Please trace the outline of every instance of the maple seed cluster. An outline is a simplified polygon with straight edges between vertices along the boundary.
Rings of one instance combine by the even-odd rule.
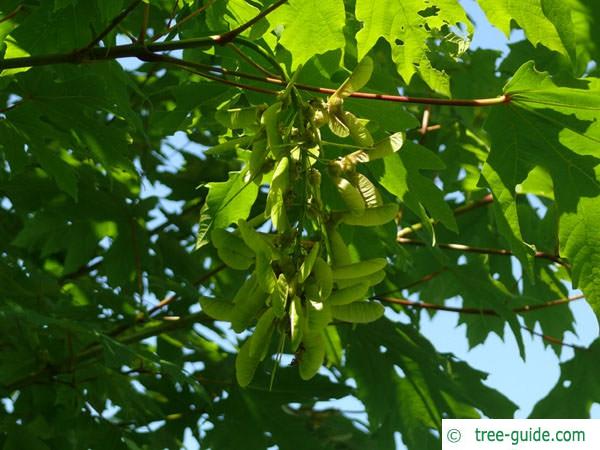
[[[355,261],[337,228],[341,224],[356,226],[379,226],[394,220],[399,210],[396,203],[384,204],[377,187],[356,168],[361,164],[388,156],[399,150],[404,141],[404,135],[399,132],[375,144],[363,120],[344,110],[343,99],[368,81],[372,70],[372,61],[365,57],[352,75],[326,102],[302,103],[291,84],[271,106],[256,108],[258,126],[248,126],[255,131],[248,143],[250,148],[244,175],[247,182],[262,185],[264,179],[269,186],[264,213],[251,221],[240,220],[235,229],[213,229],[211,239],[221,260],[231,268],[252,271],[231,301],[201,298],[202,309],[215,319],[230,322],[234,331],[241,332],[253,328],[253,333],[240,349],[236,361],[236,375],[240,386],[246,386],[250,383],[259,364],[271,353],[282,355],[287,346],[294,355],[302,379],[311,379],[323,364],[334,327],[328,327],[332,322],[367,323],[383,316],[384,308],[380,303],[368,300],[370,288],[384,280],[387,261],[383,258]],[[358,150],[333,160],[324,160],[320,129],[327,124],[336,136],[352,138]],[[324,208],[321,189],[322,176],[327,176],[336,188],[347,209],[335,211]],[[262,223],[269,218],[274,231],[268,233],[257,231],[254,227]],[[275,351],[270,350],[276,333],[279,337]],[[238,122],[243,111],[236,109]]]

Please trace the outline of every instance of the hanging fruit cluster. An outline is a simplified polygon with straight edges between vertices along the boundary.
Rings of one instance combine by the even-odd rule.
[[[309,379],[317,373],[325,358],[328,326],[334,322],[364,323],[374,321],[383,315],[384,309],[380,303],[368,300],[370,288],[385,278],[386,258],[354,261],[337,227],[341,223],[353,226],[379,226],[394,220],[398,212],[398,203],[385,204],[376,186],[358,169],[361,164],[385,157],[399,150],[405,139],[401,132],[375,143],[363,120],[344,110],[344,98],[367,83],[372,71],[372,61],[365,57],[355,71],[327,101],[303,102],[291,82],[276,102],[267,107],[234,109],[223,112],[223,121],[232,128],[242,125],[248,134],[231,142],[251,148],[243,173],[246,183],[269,184],[264,214],[250,221],[240,220],[235,227],[213,229],[210,236],[221,260],[231,268],[251,272],[232,300],[201,298],[203,311],[215,319],[229,322],[236,333],[253,329],[252,335],[241,348],[236,359],[236,376],[241,387],[249,384],[259,363],[270,353],[274,336],[279,336],[276,352],[282,354],[287,349],[294,354],[302,379]],[[334,159],[325,159],[320,129],[327,124],[336,136],[353,139],[352,152]],[[328,177],[335,186],[346,209],[334,210],[323,204],[321,193],[321,177]],[[269,220],[270,232],[259,232],[255,227]],[[229,142],[211,151],[233,148]]]

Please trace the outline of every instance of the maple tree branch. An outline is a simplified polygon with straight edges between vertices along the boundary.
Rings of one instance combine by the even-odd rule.
[[[176,12],[177,14],[177,9],[179,6],[179,0],[175,0],[169,18],[167,22],[166,27],[168,29],[170,28],[175,18]]]
[[[495,309],[470,308],[464,307],[455,307],[430,303],[421,301],[414,301],[406,299],[383,296],[375,295],[373,299],[389,303],[396,304],[407,307],[439,311],[451,312],[463,314],[490,316],[500,317],[500,315]],[[567,304],[584,298],[583,293],[572,297],[558,299],[543,303],[518,307],[511,309],[515,314],[531,312]]]
[[[204,282],[210,279],[217,274],[228,267],[224,264],[221,264],[207,272],[193,283],[194,286],[198,286]],[[147,311],[147,316],[149,317],[164,307],[174,302],[178,298],[174,294],[166,297]]]
[[[94,47],[87,51],[84,59],[79,53],[53,54],[27,57],[11,58],[0,60],[0,70],[57,64],[77,63],[135,57],[143,61],[158,61],[159,56],[156,52],[221,45],[231,42],[220,39],[220,35],[210,37],[157,43],[152,43],[146,46],[128,44],[108,48],[100,47]],[[512,98],[507,94],[494,98],[480,99],[445,99],[404,96],[363,92],[352,92],[349,97],[369,100],[434,105],[474,107],[486,107],[509,103]],[[268,77],[258,77],[250,74],[218,68],[213,68],[214,71],[283,86],[287,84],[283,79]],[[327,95],[335,93],[337,89],[321,87],[299,83],[293,84],[297,89]],[[274,91],[264,90],[260,91],[258,87],[240,84],[236,84],[239,88],[272,94]],[[188,61],[178,60],[177,66],[183,67],[195,64]],[[221,78],[216,80],[225,84],[225,80]]]
[[[256,62],[251,58],[249,57],[243,52],[234,44],[230,42],[229,46],[234,52],[238,54],[239,57],[245,61],[250,65],[255,68],[266,76],[272,78],[277,78],[277,76],[269,71],[261,65]]]
[[[12,11],[5,16],[1,18],[0,19],[0,24],[11,19],[17,15],[25,6],[24,4],[20,4]]]
[[[21,105],[22,105],[25,100],[23,99],[21,100],[16,102],[8,106],[1,108],[0,109],[0,114],[2,114],[10,111],[16,108]]]
[[[143,0],[133,0],[127,8],[126,8],[113,19],[106,28],[91,41],[88,45],[81,49],[72,53],[76,54],[83,53],[92,49],[101,41],[131,13],[141,2]]]
[[[235,41],[236,44],[242,46],[246,47],[250,49],[269,63],[272,67],[279,75],[275,77],[280,83],[282,79],[287,86],[288,80],[286,73],[277,60],[274,55],[261,46],[255,42],[240,36],[238,36]]]
[[[144,43],[146,39],[146,34],[148,26],[149,20],[150,6],[149,2],[144,5],[144,9],[142,23],[140,27],[140,31],[137,40],[140,44],[144,45]]]
[[[87,274],[92,271],[99,267],[103,262],[103,260],[101,260],[89,265],[87,264],[83,265],[74,271],[70,273],[63,275],[58,279],[60,284],[64,284],[66,282],[80,277]],[[150,236],[155,235],[164,230],[167,226],[171,225],[172,221],[165,221],[165,222],[153,228],[147,230]],[[183,209],[177,217],[182,217],[200,208],[200,205],[196,204],[193,204]]]
[[[436,247],[443,249],[468,253],[472,253],[507,256],[513,256],[514,254],[511,250],[505,249],[487,248],[464,245],[465,244],[447,243],[437,243]],[[545,259],[569,268],[569,264],[559,256],[537,251],[534,255],[535,258]],[[424,246],[429,245],[425,242],[408,238],[398,237],[397,242],[403,245]]]
[[[76,355],[70,357],[64,363],[44,367],[32,373],[3,386],[5,390],[14,391],[35,383],[47,376],[54,376],[68,371],[72,371],[74,366],[83,362],[91,361],[100,356],[103,350],[102,344],[97,342],[90,345]],[[174,321],[165,321],[156,326],[145,328],[121,338],[118,342],[123,345],[135,343],[147,338],[178,330],[197,323],[212,321],[203,311],[182,317]],[[134,322],[121,325],[105,335],[115,338],[132,328],[147,322],[149,316],[176,300],[176,294],[167,297],[147,311],[147,315],[138,315]],[[193,285],[198,285],[211,278],[227,266],[220,264],[195,281]]]
[[[150,337],[179,330],[195,324],[209,321],[212,322],[203,312],[198,312],[184,317],[176,321],[166,321],[156,326],[144,328],[123,338],[118,341],[120,345],[127,345],[139,342]],[[0,387],[6,390],[11,391],[21,389],[29,385],[37,383],[47,377],[52,377],[69,371],[67,367],[63,364],[58,364],[54,365],[47,365],[32,373]],[[92,362],[102,354],[103,348],[101,344],[97,344],[86,349],[74,357],[71,363],[75,366],[85,362]]]
[[[434,105],[471,106],[491,106],[504,103],[508,103],[511,98],[507,95],[490,99],[474,99],[470,100],[458,99],[421,98],[417,97],[402,96],[361,92],[353,92],[347,96],[362,99],[388,101],[392,102],[411,103]],[[287,85],[287,81],[277,77],[263,77],[239,71],[230,70],[222,67],[208,65],[165,56],[155,55],[146,55],[144,60],[162,61],[166,63],[171,63],[184,68],[193,68],[197,70],[208,70],[226,75],[235,76],[261,82],[283,86]],[[299,83],[294,83],[294,87],[301,90],[320,93],[329,95],[335,93],[336,89],[320,87]],[[245,89],[277,95],[278,91],[262,90],[254,86],[246,85],[240,83],[234,84],[221,78],[215,78],[215,80],[226,84],[230,84]]]
[[[130,329],[146,322],[157,312],[161,309],[177,300],[180,297],[176,294],[170,294],[164,298],[144,313],[138,314],[132,322],[124,323],[116,327],[105,334],[113,338],[119,336]],[[227,267],[225,264],[220,264],[197,279],[193,284],[194,286],[198,286],[211,278]]]
[[[217,82],[246,90],[254,91],[270,95],[276,95],[280,92],[272,90],[233,81],[209,74],[205,71],[227,74],[228,72],[221,68],[199,63],[193,63],[173,57],[152,54],[146,56],[146,61],[158,62],[162,62],[176,65],[189,72],[194,73],[203,77]]]
[[[116,46],[108,48],[102,47],[96,47],[86,48],[84,52],[78,51],[67,53],[42,55],[4,59],[0,61],[0,70],[57,64],[76,63],[116,59],[130,57],[136,57],[143,61],[157,61],[160,57],[157,52],[192,48],[213,47],[217,45],[225,45],[233,41],[242,33],[265,17],[270,13],[288,1],[279,0],[258,14],[254,18],[234,29],[218,35],[165,42],[152,42],[147,45],[132,44]],[[506,94],[495,98],[479,99],[448,99],[415,97],[363,92],[354,92],[349,95],[355,98],[394,102],[433,105],[461,106],[480,107],[497,105],[511,102],[511,97]],[[240,72],[230,71],[222,68],[216,69],[211,70],[272,84],[286,85],[284,78],[264,77],[258,77]],[[337,89],[314,86],[295,82],[295,88],[327,95],[335,93]],[[239,83],[235,84],[221,78],[215,78],[215,81],[233,85],[239,88],[272,94],[271,91]],[[182,67],[194,64],[187,61],[179,60],[177,64]],[[244,40],[239,40],[239,44],[251,45]],[[254,45],[254,50],[259,48]]]
[[[136,57],[142,60],[150,53],[194,48],[211,47],[218,45],[224,45],[232,41],[239,35],[282,5],[288,0],[279,0],[258,14],[247,22],[234,29],[221,34],[197,38],[164,42],[155,42],[148,45],[131,44],[114,46],[109,48],[103,47],[93,47],[99,42],[97,37],[86,48],[65,53],[61,53],[4,59],[0,61],[0,71],[7,69],[22,68],[55,64],[76,63],[116,59],[130,57]],[[106,29],[100,35],[100,40],[129,13],[130,5],[127,9],[117,16]],[[133,4],[139,4],[142,0],[134,0]]]
[[[254,17],[245,23],[234,29],[214,37],[216,43],[220,45],[224,45],[228,43],[233,41],[237,36],[241,34],[246,30],[254,25],[264,18],[269,14],[289,1],[287,0],[278,0],[264,10],[259,13]]]
[[[493,203],[493,198],[492,194],[488,194],[482,198],[472,203],[467,204],[457,207],[454,211],[454,216],[458,216],[471,211]]]
[[[175,24],[171,25],[173,17],[171,17],[168,24],[166,29],[162,32],[153,37],[150,42],[155,42],[172,31],[178,28],[204,11],[214,4],[215,0],[210,0],[205,4],[201,6],[180,20],[178,20]],[[177,1],[175,5],[177,5]]]
[[[575,350],[588,350],[585,347],[574,344],[567,343],[563,341],[558,338],[540,333],[523,325],[522,324],[521,328],[531,333],[531,334],[539,337],[546,341],[556,345],[567,347],[571,348]]]
[[[453,212],[455,217],[461,215],[488,205],[493,203],[493,198],[492,194],[488,194],[481,199],[472,203],[466,204],[455,208]],[[413,224],[407,227],[400,229],[397,234],[397,238],[401,238],[410,234],[423,228],[423,222],[418,222],[420,223]],[[430,222],[435,225],[438,221],[431,219]]]
[[[445,272],[448,269],[444,267],[439,270],[432,272],[423,276],[417,280],[407,284],[407,285],[394,289],[390,290],[377,294],[379,296],[388,296],[388,295],[396,292],[400,292],[406,289],[410,289],[425,283],[431,280]]]
[[[482,107],[494,106],[511,102],[511,96],[507,94],[498,97],[481,99],[448,99],[434,98],[416,97],[395,95],[371,93],[365,92],[352,92],[349,97],[364,99],[402,103],[450,106]],[[298,89],[330,95],[336,92],[337,89],[318,87],[297,83],[295,85]]]

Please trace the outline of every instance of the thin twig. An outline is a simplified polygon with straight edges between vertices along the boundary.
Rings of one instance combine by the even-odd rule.
[[[179,4],[179,0],[175,0],[169,19],[167,23],[167,29],[170,28],[173,21],[175,17]]]
[[[572,348],[572,349],[581,351],[583,350],[587,350],[587,348],[579,345],[567,343],[558,338],[540,333],[523,325],[522,324],[521,328],[531,333],[531,334],[539,337],[546,341],[556,345]]]
[[[2,114],[10,111],[22,105],[24,101],[24,99],[13,103],[13,104],[3,108],[0,108],[0,113],[2,113]]]
[[[90,42],[87,46],[80,50],[73,52],[75,54],[84,53],[92,49],[101,41],[131,13],[141,2],[143,0],[133,0],[126,9],[125,9],[113,19],[105,29]]]
[[[7,14],[7,15],[0,19],[0,24],[11,19],[17,15],[24,7],[24,4],[20,4],[11,12]]]
[[[238,54],[238,56],[260,72],[269,77],[274,78],[278,76],[272,73],[249,57],[243,52],[235,44],[231,43],[228,46]]]
[[[198,67],[204,67],[208,70],[220,73],[226,73],[220,68],[208,66],[201,64],[188,62],[180,59],[167,56],[157,55],[147,55],[145,61],[162,62],[174,64],[192,73],[194,73],[210,80],[235,87],[245,90],[249,90],[270,95],[278,95],[280,92],[269,89],[262,88],[233,81],[212,75],[202,70],[198,69]]]
[[[83,350],[74,358],[69,358],[63,363],[55,365],[47,365],[36,371],[4,386],[8,390],[15,390],[37,382],[45,376],[53,376],[63,372],[65,367],[69,367],[79,363],[92,360],[102,353],[102,345],[99,343],[94,343]],[[206,319],[206,315],[201,312],[182,317],[175,321],[166,321],[154,327],[147,328],[131,334],[121,339],[120,343],[125,345],[137,342],[149,337],[183,328],[190,324],[201,322]],[[139,315],[134,322],[127,324],[123,324],[105,335],[115,338],[137,325],[147,322],[147,316],[143,316]],[[198,285],[215,275],[226,267],[223,263],[208,272],[193,283]],[[170,296],[156,305],[148,311],[148,315],[152,314],[173,301],[177,298]]]
[[[89,265],[85,264],[74,271],[68,274],[63,275],[59,279],[59,283],[62,285],[67,281],[75,279],[87,274],[96,269],[103,263],[103,260],[99,260],[94,263]],[[171,224],[171,222],[167,221],[153,228],[148,230],[148,235],[151,236],[158,234]],[[198,209],[199,209],[200,205],[193,204],[182,210],[178,217],[182,217]]]
[[[514,254],[511,250],[470,246],[462,244],[452,243],[437,243],[436,247],[447,250],[456,251],[467,253],[471,253],[506,256],[513,256]],[[534,258],[546,259],[565,267],[569,267],[569,263],[559,256],[538,251],[533,254]],[[425,242],[407,238],[397,238],[397,242],[403,245],[422,246],[430,245]]]
[[[167,42],[153,43],[147,46],[135,45],[122,45],[109,48],[95,47],[85,52],[85,62],[135,57],[143,61],[152,61],[151,56],[159,56],[154,53],[182,49],[208,47],[225,44],[230,41],[221,38],[222,34],[206,38],[197,38]],[[512,102],[509,94],[493,98],[475,99],[448,99],[416,97],[360,92],[353,92],[349,96],[355,98],[370,100],[404,103],[473,107],[488,107]],[[0,70],[57,64],[66,64],[79,63],[84,61],[78,52],[72,53],[42,55],[27,57],[11,58],[0,60]],[[222,72],[267,83],[284,86],[288,83],[281,79],[268,77],[263,78],[239,72],[222,70]],[[299,83],[295,83],[295,88],[306,91],[329,95],[335,93],[337,89],[321,87]],[[247,85],[237,84],[239,88],[272,94],[274,92]],[[214,80],[227,84],[226,80],[221,78]],[[179,62],[179,66],[184,67]],[[185,61],[186,65],[190,62]]]
[[[156,42],[162,37],[169,34],[172,31],[178,28],[188,21],[200,14],[208,8],[213,4],[215,0],[210,0],[204,5],[198,8],[194,11],[175,23],[175,24],[171,26],[172,21],[173,17],[170,18],[166,29],[162,32],[153,37],[150,42]]]
[[[405,299],[377,295],[372,298],[385,302],[407,307],[439,311],[452,312],[462,314],[490,316],[500,317],[500,315],[495,309],[475,308],[471,308],[455,307]],[[526,313],[567,304],[584,298],[584,295],[580,294],[572,297],[558,299],[543,303],[512,308],[512,312],[516,314],[522,313]]]
[[[131,237],[132,241],[132,247],[134,255],[135,273],[136,273],[138,294],[139,294],[139,300],[141,303],[144,292],[143,285],[143,273],[141,256],[139,247],[138,242],[136,228],[136,224],[134,219],[130,218]]]
[[[479,200],[456,208],[453,212],[455,217],[471,211],[488,205],[493,203],[493,198],[492,194],[488,194]],[[406,236],[410,234],[423,228],[423,222],[418,222],[420,223],[413,224],[398,231],[397,238],[401,238]],[[439,222],[431,218],[430,223],[435,224]]]
[[[137,41],[141,44],[144,45],[144,43],[146,39],[146,34],[148,26],[149,19],[150,5],[149,3],[145,3],[144,8],[143,17],[141,26]]]
[[[184,317],[177,321],[166,321],[156,326],[148,327],[142,329],[123,338],[119,342],[123,345],[127,345],[139,342],[147,338],[178,330],[197,323],[201,323],[207,321],[207,316],[202,312],[198,312]],[[54,365],[46,365],[38,370],[2,386],[5,390],[12,391],[37,383],[47,377],[51,377],[65,372],[66,368],[65,363]],[[102,354],[103,348],[101,344],[97,344],[82,351],[75,358],[75,364],[81,364],[85,362],[91,362],[95,360]]]
[[[166,297],[147,311],[147,316],[149,317],[164,307],[172,303],[178,298],[173,294]],[[217,274],[223,270],[227,267],[225,264],[220,264],[205,274],[193,283],[195,287],[198,286],[204,282],[210,279]]]
[[[283,86],[284,82],[278,77],[264,77],[244,72],[226,69],[224,67],[212,65],[185,60],[169,56],[157,55],[152,55],[150,59],[176,65],[183,67],[190,68],[203,72],[215,72],[224,75],[228,75],[241,78]]]
[[[492,194],[488,194],[481,199],[472,203],[463,205],[458,207],[454,210],[454,216],[458,216],[471,211],[493,203],[493,198]]]
[[[267,16],[269,14],[280,7],[289,0],[278,0],[267,8],[259,13],[254,17],[245,23],[234,29],[227,32],[213,37],[216,43],[220,45],[224,45],[232,42],[235,38]]]
[[[430,273],[425,275],[419,279],[401,287],[376,294],[379,296],[388,296],[388,295],[396,292],[400,292],[406,289],[410,289],[425,283],[433,279],[443,273],[447,271],[447,268],[442,268],[442,269]]]
[[[148,319],[153,317],[153,315],[161,309],[177,300],[179,298],[177,294],[170,294],[164,298],[158,303],[148,310],[145,314],[143,313],[138,314],[133,322],[124,323],[116,327],[112,330],[106,333],[108,336],[117,337],[121,335],[133,327],[144,323],[148,321]],[[211,278],[221,271],[226,268],[226,264],[221,264],[204,274],[199,278],[193,282],[193,286],[198,286]]]

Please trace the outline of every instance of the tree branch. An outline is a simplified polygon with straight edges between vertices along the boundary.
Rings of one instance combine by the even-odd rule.
[[[167,306],[175,301],[179,298],[177,294],[171,294],[162,299],[162,300],[144,313],[141,313],[136,316],[133,322],[124,323],[116,327],[105,334],[111,337],[118,337],[128,330],[136,326],[147,322],[157,312],[164,307]],[[225,264],[220,264],[200,277],[196,281],[192,282],[194,286],[198,286],[211,278],[227,267]]]
[[[167,297],[155,305],[147,311],[147,316],[150,317],[155,313],[164,307],[174,302],[178,297],[174,294]],[[225,264],[221,264],[206,273],[201,277],[195,281],[192,285],[197,286],[210,279],[217,274],[223,270],[227,267]]]
[[[130,12],[141,0],[135,0],[131,5],[114,19],[106,29],[85,48],[85,59],[82,59],[82,49],[66,53],[62,53],[13,58],[0,60],[0,71],[13,68],[21,68],[57,64],[64,64],[108,60],[130,57],[136,57],[142,60],[150,53],[193,48],[212,47],[219,45],[224,45],[232,41],[240,34],[286,2],[288,0],[280,0],[268,7],[246,23],[230,31],[216,35],[190,39],[157,43],[152,43],[148,45],[123,45],[107,48],[94,46],[100,40]]]
[[[432,272],[423,276],[415,281],[411,282],[404,286],[377,294],[379,296],[388,296],[388,295],[396,292],[400,292],[406,289],[410,289],[430,281],[436,277],[448,270],[444,267],[439,270]]]
[[[148,61],[159,62],[163,62],[176,65],[187,71],[201,76],[207,79],[224,84],[246,90],[258,92],[270,95],[278,95],[280,92],[272,90],[245,84],[229,80],[212,75],[206,72],[193,67],[194,66],[206,66],[208,70],[221,73],[225,72],[219,68],[214,68],[204,65],[192,63],[190,64],[183,60],[166,56],[150,54],[146,56],[145,60]]]
[[[159,56],[155,53],[192,48],[213,47],[217,45],[225,45],[235,40],[240,34],[286,2],[288,0],[279,0],[244,24],[230,31],[217,35],[205,37],[165,42],[154,42],[147,45],[132,44],[116,46],[108,48],[100,47],[85,48],[85,52],[77,51],[68,53],[41,55],[0,60],[0,70],[58,64],[77,63],[116,59],[130,57],[135,57],[143,61],[156,61]],[[512,100],[509,95],[503,95],[495,98],[479,99],[448,99],[415,97],[361,92],[353,92],[350,96],[356,98],[393,102],[438,105],[479,107],[508,103]],[[220,69],[224,73],[228,73],[266,83],[281,85],[288,84],[283,78],[263,77],[252,76],[248,74]],[[327,95],[335,93],[337,89],[295,83],[295,88]],[[260,90],[260,88],[237,83],[237,87],[271,94],[274,91]],[[190,62],[179,60],[177,64],[181,67],[191,67]],[[215,81],[231,84],[228,80],[215,79]],[[246,45],[246,40],[240,40],[240,44]]]
[[[405,103],[412,103],[434,105],[469,106],[491,106],[503,103],[507,103],[510,101],[507,94],[497,98],[487,99],[475,99],[471,100],[459,99],[449,99],[425,98],[368,93],[364,92],[353,92],[348,96],[361,99],[376,100]],[[145,54],[141,57],[145,60],[162,61],[166,63],[174,64],[184,68],[193,68],[198,71],[207,70],[233,76],[254,80],[260,82],[284,86],[288,83],[280,78],[259,76],[239,71],[235,71],[220,67],[207,65],[165,56]],[[320,87],[299,83],[294,83],[294,87],[301,90],[320,93],[329,95],[335,93],[336,89]],[[244,85],[240,83],[234,84],[230,81],[219,78],[213,78],[217,81],[228,84],[232,84],[243,89],[252,90],[272,94],[278,94],[275,91],[263,90],[254,86]]]
[[[529,332],[533,335],[540,337],[544,340],[553,344],[557,345],[571,348],[575,350],[588,350],[585,347],[573,344],[567,343],[563,341],[558,338],[540,333],[536,331],[525,326],[521,326],[521,328]]]
[[[59,277],[59,283],[63,284],[68,281],[75,279],[87,274],[96,269],[103,263],[103,260],[100,260],[92,264],[87,264],[80,267],[74,271],[68,274]],[[148,230],[149,236],[155,235],[162,231],[172,223],[167,221],[153,228]],[[179,215],[180,218],[187,214],[194,211],[200,207],[200,205],[194,204],[184,209]]]
[[[430,310],[450,312],[464,314],[490,316],[500,317],[500,313],[493,309],[467,308],[446,306],[426,302],[382,296],[374,296],[373,298],[384,302],[401,305],[401,306],[415,308]],[[511,309],[515,314],[531,312],[567,304],[584,298],[584,295],[580,294],[572,297],[553,300],[545,303],[530,305],[526,305]]]
[[[151,42],[156,42],[162,37],[169,34],[172,31],[178,28],[188,21],[200,14],[211,6],[216,0],[210,0],[205,4],[201,6],[194,11],[175,23],[175,24],[171,26],[172,18],[170,19],[166,29],[162,32],[158,34],[151,39]]]
[[[166,321],[156,326],[145,328],[135,333],[129,335],[118,341],[121,345],[127,345],[142,341],[147,338],[178,330],[194,324],[209,321],[208,317],[202,312],[194,313],[175,321]],[[38,382],[49,376],[51,377],[68,371],[64,365],[54,365],[50,366],[46,366],[32,373],[3,386],[3,388],[9,391],[17,390]],[[102,346],[98,344],[83,351],[74,358],[74,365],[92,361],[101,355],[103,350]]]
[[[144,5],[144,9],[142,22],[137,40],[141,45],[145,45],[146,35],[148,26],[150,9],[150,5],[151,4],[147,3]]]
[[[11,19],[17,15],[24,7],[24,4],[20,4],[11,12],[9,13],[5,16],[1,18],[0,19],[0,24]]]
[[[204,38],[198,38],[150,44],[146,46],[128,44],[109,48],[99,47],[92,48],[85,52],[85,59],[78,53],[51,54],[0,60],[0,70],[59,64],[69,64],[135,57],[143,61],[157,61],[154,57],[159,57],[156,52],[193,48],[210,47],[217,45],[222,45],[230,41],[220,39],[220,35]],[[455,106],[476,107],[486,107],[509,103],[512,98],[508,95],[503,95],[499,97],[483,99],[446,99],[403,96],[362,92],[352,92],[350,97],[368,100],[418,104]],[[260,77],[220,68],[212,68],[216,71],[259,81],[283,86],[288,83],[278,78]],[[328,95],[335,93],[337,89],[321,87],[299,83],[294,83],[296,89]],[[239,84],[236,87],[272,94],[273,91],[261,90],[257,87]],[[178,66],[183,67],[192,64],[188,61],[179,60]],[[215,80],[223,83],[227,81],[222,79]]]
[[[272,12],[286,3],[289,0],[278,0],[270,6],[258,14],[253,18],[247,22],[234,29],[213,37],[218,45],[224,45],[233,41],[237,36],[241,34],[246,30],[251,27]]]
[[[99,343],[95,343],[88,346],[76,356],[71,356],[63,363],[51,366],[46,366],[30,374],[4,386],[4,388],[10,391],[18,389],[34,383],[42,379],[47,376],[52,376],[69,371],[79,363],[91,360],[101,354],[103,346]],[[150,337],[184,328],[191,324],[208,321],[208,317],[202,312],[186,316],[175,321],[168,321],[164,322],[159,325],[138,331],[127,336],[119,341],[123,345],[134,343]],[[171,303],[177,299],[177,295],[170,295],[149,310],[146,315],[138,315],[134,322],[120,325],[104,335],[114,338],[118,337],[126,331],[136,326],[147,322],[148,318],[163,307]],[[205,274],[193,283],[198,285],[211,278],[226,267],[223,263]]]
[[[272,78],[277,78],[277,76],[269,71],[249,57],[234,44],[230,42],[229,46],[238,56],[267,77]]]
[[[436,247],[447,250],[456,251],[467,253],[473,253],[494,255],[507,256],[513,256],[513,251],[505,249],[488,248],[469,246],[461,244],[451,243],[437,243]],[[559,256],[541,252],[535,252],[534,257],[549,260],[565,267],[569,267],[569,264]],[[422,241],[405,238],[399,237],[401,238],[397,238],[397,242],[403,245],[423,246],[427,246],[428,244]]]
[[[488,205],[493,203],[493,198],[492,194],[488,194],[481,199],[472,203],[461,206],[454,209],[454,213],[455,217],[471,211]],[[410,234],[423,228],[423,224],[420,222],[404,228],[398,231],[397,236],[399,239]],[[432,219],[430,221],[433,225],[439,222]]]
[[[106,28],[91,41],[88,45],[81,49],[74,52],[75,55],[86,52],[92,49],[126,18],[141,2],[143,0],[133,0],[126,9],[125,9],[112,20]],[[0,71],[2,70],[0,62]]]

